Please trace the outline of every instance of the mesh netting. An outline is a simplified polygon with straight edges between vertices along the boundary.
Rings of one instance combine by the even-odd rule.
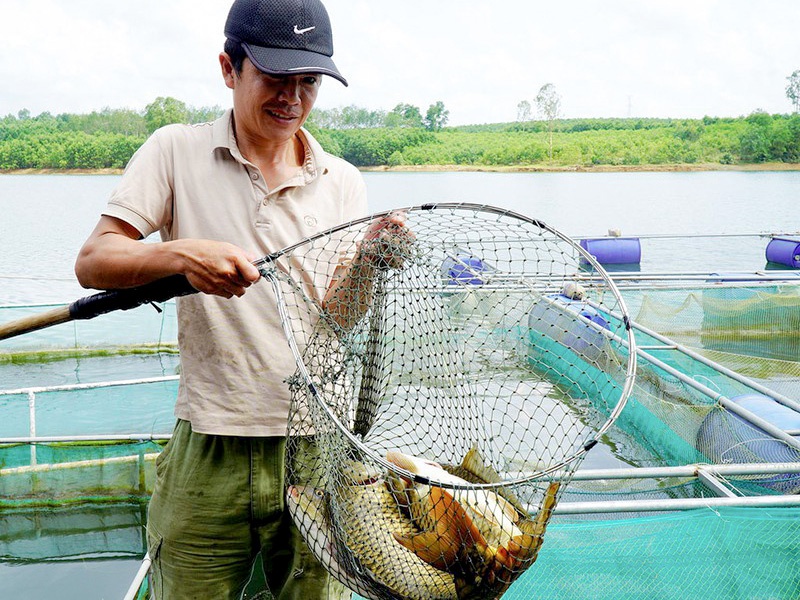
[[[601,268],[601,284],[587,291],[574,283],[578,273],[598,266],[578,246],[545,225],[504,211],[467,205],[440,205],[405,209],[414,240],[387,231],[375,238],[376,216],[335,229],[274,256],[262,271],[273,283],[299,370],[289,382],[293,394],[287,450],[288,504],[294,520],[315,555],[335,577],[365,598],[498,598],[536,559],[552,509],[587,450],[608,430],[622,408],[633,381],[635,362],[624,304]],[[557,354],[570,368],[555,373],[547,356]]]
[[[775,359],[796,345],[796,311],[786,310],[797,305],[798,289],[797,285],[736,287],[726,286],[623,290],[627,304],[636,317],[633,321],[639,356],[636,381],[625,410],[615,424],[645,448],[647,454],[635,460],[638,466],[681,465],[693,463],[749,463],[796,462],[800,460],[800,439],[794,434],[794,440],[785,432],[799,429],[800,417],[796,402],[798,363]],[[800,493],[800,475],[785,473],[776,475],[739,476],[740,485],[754,483],[758,486],[745,494]],[[569,367],[569,362],[557,360],[552,354],[548,357],[555,372]],[[677,347],[676,343],[702,348],[695,352]],[[717,351],[720,347],[737,349],[742,354]],[[774,428],[766,429],[759,425],[760,418]],[[592,379],[597,375],[588,370],[582,377]]]
[[[702,285],[659,289],[627,290],[623,292],[635,321],[684,344],[738,354],[749,354],[779,359],[796,360],[800,346],[796,332],[800,326],[800,287],[796,283],[768,284],[728,282]]]
[[[797,557],[800,550],[800,508],[723,508],[715,510],[706,509],[631,519],[565,523],[554,522],[548,530],[547,552],[543,552],[537,567],[525,573],[504,598],[509,600],[536,599],[582,600],[589,598],[600,600],[693,600],[794,599],[800,597],[800,577],[797,570]]]
[[[0,486],[0,508],[66,504],[82,501],[115,501],[128,498],[147,499],[154,479],[153,463],[174,425],[173,407],[178,383],[175,376],[149,380],[90,383],[0,391]],[[128,356],[115,356],[119,371],[142,366],[141,361],[129,366]],[[83,361],[87,371],[82,376],[91,377],[93,371],[89,357]],[[102,360],[103,367],[116,365]],[[164,358],[171,361],[172,354]]]

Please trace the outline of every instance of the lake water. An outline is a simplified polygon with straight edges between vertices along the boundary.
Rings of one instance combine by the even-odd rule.
[[[621,230],[624,235],[676,234],[702,236],[678,241],[671,239],[642,239],[642,271],[686,270],[703,272],[764,269],[767,237],[702,237],[711,234],[747,234],[800,231],[800,216],[796,207],[800,196],[800,172],[724,172],[650,173],[365,173],[372,211],[433,202],[475,202],[507,208],[541,220],[570,236],[604,236],[610,228]],[[116,176],[24,175],[0,175],[0,304],[69,301],[85,293],[75,282],[71,267],[82,242],[91,231],[111,191],[120,179]]]
[[[620,229],[624,235],[642,236],[642,271],[691,271],[714,272],[764,269],[767,238],[751,234],[800,231],[800,216],[796,207],[800,198],[800,172],[607,173],[370,173],[365,173],[373,211],[434,202],[468,202],[489,204],[517,211],[541,220],[572,237],[603,236],[610,229]],[[87,294],[75,281],[71,267],[82,242],[91,231],[111,191],[118,184],[119,176],[0,175],[0,304],[67,302]],[[0,564],[0,597],[57,597],[63,600],[122,596],[138,567],[139,560],[92,560],[100,557],[88,557],[82,561],[60,564]],[[645,238],[652,233],[697,236],[679,240]],[[740,237],[710,237],[710,234],[744,234]],[[135,523],[129,530],[140,536],[142,527]]]

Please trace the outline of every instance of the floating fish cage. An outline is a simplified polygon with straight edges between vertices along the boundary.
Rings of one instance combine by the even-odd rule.
[[[130,311],[108,314],[95,320],[70,323],[0,342],[0,509],[0,597],[47,597],[51,595],[123,597],[146,552],[146,511],[155,476],[154,461],[171,435],[180,356],[177,352],[174,303],[169,302],[156,309],[150,306]],[[0,322],[8,322],[54,308],[50,305],[9,305],[0,307]]]
[[[662,599],[798,598],[796,566],[800,545],[800,496],[790,492],[800,476],[792,445],[753,425],[760,419],[794,439],[793,408],[750,379],[720,365],[732,356],[697,351],[664,337],[650,299],[639,303],[637,290],[618,285],[626,304],[616,302],[611,287],[582,265],[583,253],[571,248],[554,259],[547,249],[553,243],[544,234],[533,277],[523,267],[513,229],[502,224],[472,239],[451,218],[436,250],[399,248],[405,259],[403,269],[387,269],[360,321],[343,335],[312,287],[279,280],[291,316],[306,310],[317,315],[316,326],[293,332],[304,369],[289,380],[294,398],[287,501],[294,519],[321,561],[360,598],[451,597]],[[86,355],[55,360],[65,372],[84,373],[62,385],[7,385],[0,399],[7,419],[0,427],[0,484],[4,525],[0,542],[5,563],[46,562],[52,566],[101,558],[130,563],[126,600],[147,598],[145,545],[146,503],[154,479],[154,459],[169,436],[176,385],[176,356],[169,352],[137,364],[130,354],[89,355],[109,348],[101,342]],[[625,385],[632,356],[638,365],[628,401],[612,426],[603,429]],[[87,383],[87,374],[138,369],[143,377]],[[761,357],[737,357],[751,377],[762,373]],[[60,353],[64,343],[41,332],[40,347]],[[748,283],[726,282],[731,299]],[[158,313],[146,307],[138,309],[146,320]],[[675,309],[684,301],[665,291]],[[625,305],[635,316],[625,328]],[[415,298],[407,309],[396,298]],[[476,240],[493,239],[489,250]],[[251,587],[247,597],[263,597]]]
[[[617,425],[649,447],[655,455],[668,464],[677,465],[700,462],[719,463],[800,462],[800,406],[798,402],[728,369],[634,322],[638,353],[637,379],[626,409],[617,421]],[[590,390],[590,398],[601,399],[615,384],[593,365],[600,347],[596,342],[597,327],[613,321],[614,315],[600,313],[590,305],[557,296],[542,299],[530,314],[531,341],[529,359],[533,367],[574,395],[581,390]],[[791,475],[757,481],[770,489],[786,493],[800,493],[800,477]],[[582,366],[576,369],[576,358],[581,358]]]
[[[620,231],[610,230],[608,236],[591,237],[587,236],[581,237],[580,244],[597,262],[611,271],[625,270],[630,271],[639,271],[643,256],[642,241],[649,242],[656,240],[670,240],[681,245],[693,240],[715,240],[722,242],[723,238],[743,240],[747,238],[769,238],[764,249],[767,269],[800,269],[800,239],[797,235],[775,234],[726,234],[704,235],[650,235],[622,237]],[[654,262],[665,257],[652,256]],[[588,262],[582,260],[582,265],[589,266]]]

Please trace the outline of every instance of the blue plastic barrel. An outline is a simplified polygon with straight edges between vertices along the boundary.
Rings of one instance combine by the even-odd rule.
[[[584,239],[580,240],[580,245],[602,265],[611,264],[639,264],[641,259],[641,247],[639,238],[610,237],[612,238],[604,238]]]
[[[793,268],[800,268],[800,240],[787,238],[773,237],[768,244],[766,248],[766,260],[769,262],[779,264]]]
[[[704,419],[698,431],[697,441],[698,449],[716,463],[797,462],[800,452],[768,434],[747,420],[734,413],[723,409],[711,411]],[[778,428],[785,431],[792,430],[800,430],[800,413],[767,396],[755,393],[732,397],[731,401]],[[751,479],[760,484],[783,493],[800,493],[800,474],[777,474]]]
[[[485,279],[484,275],[490,273],[493,269],[490,267],[480,258],[467,253],[458,253],[454,256],[448,257],[443,261],[442,270],[446,285],[475,286],[479,286],[485,284]]]

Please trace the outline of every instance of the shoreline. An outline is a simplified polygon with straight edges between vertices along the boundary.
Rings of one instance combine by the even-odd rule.
[[[464,165],[416,165],[359,167],[359,171],[368,172],[480,172],[503,173],[580,173],[633,172],[637,173],[652,172],[700,172],[723,171],[765,172],[774,171],[800,171],[800,163],[791,163],[772,162],[730,165],[715,163],[688,164],[634,165],[516,165],[512,166]],[[121,175],[124,169],[30,169],[0,170],[0,175]]]
[[[697,164],[628,165],[526,165],[504,166],[469,165],[407,165],[392,167],[385,166],[363,167],[358,169],[365,172],[483,172],[534,173],[538,172],[547,173],[592,173],[615,172],[700,172],[723,171],[800,171],[800,163],[761,163],[730,165],[725,165],[717,163]]]

